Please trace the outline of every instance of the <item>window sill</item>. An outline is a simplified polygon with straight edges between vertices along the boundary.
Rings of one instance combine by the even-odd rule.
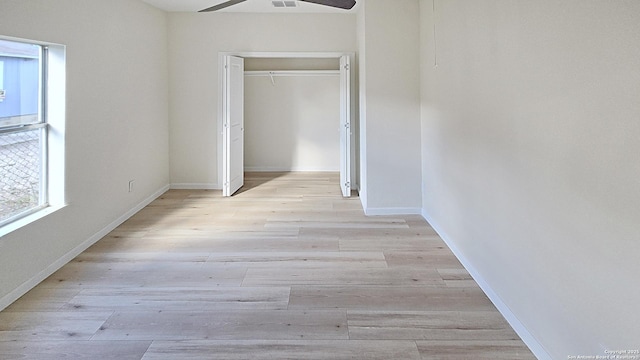
[[[0,239],[9,234],[21,228],[29,225],[39,220],[64,208],[68,205],[66,204],[63,205],[49,206],[41,210],[0,227]]]

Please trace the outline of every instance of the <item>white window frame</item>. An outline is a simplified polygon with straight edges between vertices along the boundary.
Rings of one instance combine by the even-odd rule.
[[[22,126],[12,129],[8,128],[0,129],[1,132],[14,132],[30,131],[38,129],[42,129],[41,142],[41,193],[39,205],[0,222],[0,238],[7,234],[42,218],[66,206],[65,185],[65,134],[66,100],[66,50],[65,46],[57,44],[12,37],[0,36],[1,40],[18,42],[40,46],[42,50],[40,60],[40,96],[38,110],[39,122],[35,124]]]

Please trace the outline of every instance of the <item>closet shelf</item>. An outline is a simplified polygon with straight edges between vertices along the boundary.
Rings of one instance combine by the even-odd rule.
[[[253,76],[251,77],[260,76],[268,76],[272,77],[283,76],[340,76],[340,70],[276,70],[274,71],[245,71],[244,74],[246,76]]]

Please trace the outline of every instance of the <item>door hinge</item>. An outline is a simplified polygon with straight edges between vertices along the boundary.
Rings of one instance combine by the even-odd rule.
[[[348,64],[347,63],[344,67],[345,70],[349,70],[350,69],[350,65]]]

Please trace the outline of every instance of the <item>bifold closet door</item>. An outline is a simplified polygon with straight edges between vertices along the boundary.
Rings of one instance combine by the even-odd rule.
[[[244,59],[239,57],[229,56],[224,56],[225,64],[223,82],[224,91],[223,98],[223,196],[231,196],[241,188],[244,184]]]
[[[343,197],[351,197],[351,141],[352,137],[351,114],[351,77],[350,60],[349,56],[342,56],[340,59],[340,145],[340,184]]]

